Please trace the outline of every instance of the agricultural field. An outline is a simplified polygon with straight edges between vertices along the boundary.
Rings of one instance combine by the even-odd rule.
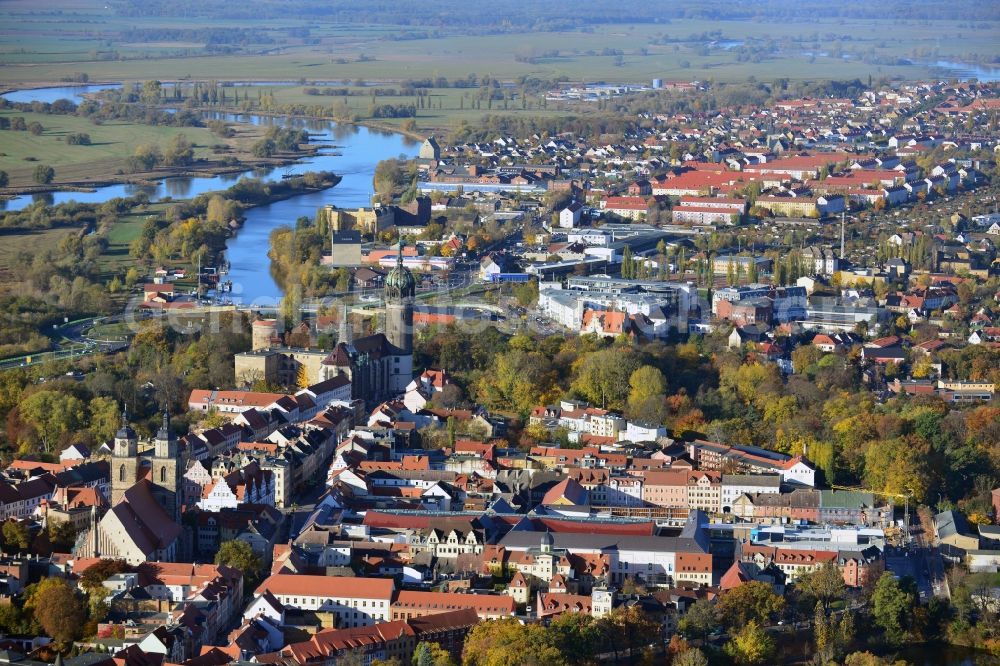
[[[142,145],[154,145],[163,151],[175,137],[182,135],[193,145],[195,159],[214,160],[200,166],[217,167],[222,153],[241,161],[256,161],[251,152],[253,144],[260,139],[266,129],[248,124],[240,124],[233,127],[233,137],[221,138],[204,127],[177,127],[113,120],[96,123],[87,118],[68,115],[21,112],[9,109],[0,111],[0,118],[24,118],[26,126],[36,121],[44,129],[38,136],[27,131],[0,130],[0,170],[8,172],[11,188],[34,186],[34,169],[41,163],[55,168],[54,185],[69,184],[85,186],[89,183],[126,178],[125,161]],[[89,145],[73,144],[66,139],[72,134],[87,134],[91,140]],[[157,177],[169,171],[170,167],[157,167],[154,171],[133,177]]]
[[[175,136],[183,134],[194,144],[196,158],[211,155],[211,146],[222,142],[205,128],[153,126],[127,122],[111,121],[96,125],[88,119],[69,115],[51,115],[2,110],[0,117],[8,118],[23,117],[26,123],[39,122],[44,129],[39,136],[26,131],[0,130],[0,169],[9,173],[11,188],[34,185],[33,174],[37,164],[46,164],[56,168],[55,182],[83,182],[106,179],[114,175],[140,144],[155,144],[163,148]],[[67,136],[80,133],[89,134],[91,145],[71,145],[66,140]]]
[[[413,26],[341,24],[323,20],[233,20],[119,16],[102,2],[87,0],[56,0],[52,5],[63,9],[41,15],[32,3],[13,1],[0,6],[0,39],[0,84],[9,86],[58,81],[85,73],[91,80],[196,79],[275,81],[385,81],[442,76],[454,79],[472,73],[508,79],[527,77],[646,82],[653,78],[740,81],[766,70],[769,76],[802,79],[889,77],[918,78],[932,74],[938,61],[995,63],[1000,51],[992,21],[823,18],[776,23],[752,20],[671,19],[658,23],[593,25],[585,29],[473,34],[458,26],[416,31]]]
[[[129,245],[140,233],[147,220],[151,218],[161,217],[171,203],[154,203],[119,217],[107,233],[107,245],[99,260],[99,269],[104,280],[109,280],[116,275],[122,280],[128,268],[135,266],[135,261],[129,255]]]
[[[70,234],[79,234],[80,230],[75,228],[55,228],[51,229],[0,229],[0,285],[11,281],[10,271],[16,257],[22,253],[34,254],[43,251],[57,248],[64,237]]]

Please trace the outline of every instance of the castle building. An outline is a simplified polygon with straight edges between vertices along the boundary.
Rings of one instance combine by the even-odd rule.
[[[359,398],[371,403],[402,394],[412,379],[413,371],[412,359],[413,349],[413,312],[416,283],[412,273],[402,265],[403,248],[401,243],[395,267],[388,273],[384,281],[385,321],[385,333],[368,336],[351,341],[341,341],[322,363],[323,380],[339,375],[345,375],[352,380],[352,398]]]
[[[300,368],[304,368],[310,383],[318,383],[340,376],[345,376],[351,380],[351,397],[371,404],[403,394],[413,375],[413,316],[416,282],[411,272],[402,263],[403,250],[401,246],[394,266],[384,279],[385,332],[350,340],[348,335],[342,333],[340,341],[332,351],[280,347],[255,350],[234,355],[236,381],[247,383],[260,379],[290,385],[295,383]]]

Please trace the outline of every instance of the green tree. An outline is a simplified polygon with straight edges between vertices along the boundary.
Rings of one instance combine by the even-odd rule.
[[[413,666],[456,666],[455,662],[450,653],[435,642],[422,642],[418,643],[414,651],[412,662]]]
[[[846,590],[842,574],[836,565],[832,563],[827,563],[819,568],[803,575],[796,581],[796,587],[804,593],[817,600],[821,604],[824,611],[828,611],[831,602],[844,597]]]
[[[598,625],[601,631],[604,644],[611,646],[617,657],[620,651],[625,651],[629,658],[634,657],[636,651],[649,644],[651,636],[655,636],[660,627],[638,606],[622,606],[615,609],[598,620]]]
[[[47,527],[48,537],[54,552],[59,552],[66,553],[71,552],[75,543],[76,535],[76,530],[71,522],[67,521],[49,521]]]
[[[84,404],[76,397],[52,390],[43,390],[31,395],[20,404],[20,412],[23,419],[34,427],[41,439],[46,452],[65,435],[76,430],[84,420],[85,410]]]
[[[246,542],[234,539],[222,542],[215,556],[215,563],[235,568],[243,572],[246,578],[244,589],[248,591],[254,589],[256,582],[259,578],[262,566],[262,562],[258,556]]]
[[[36,166],[34,173],[34,179],[36,183],[43,184],[50,184],[54,179],[55,175],[55,171],[50,165],[40,164]]]
[[[305,365],[300,365],[297,372],[296,381],[296,387],[300,389],[306,388],[310,385],[310,381],[308,371]]]
[[[481,402],[492,409],[513,409],[520,412],[527,412],[538,403],[543,395],[551,389],[555,381],[555,375],[547,358],[539,352],[528,352],[518,349],[513,349],[497,355],[493,360],[490,370],[482,374],[477,383],[477,393]]]
[[[634,272],[634,264],[632,252],[630,246],[626,245],[623,251],[621,267],[621,278],[630,279],[635,277]]]
[[[741,627],[752,621],[762,624],[766,624],[784,610],[785,602],[782,596],[776,594],[770,584],[760,581],[752,581],[727,591],[717,602],[717,611],[729,627]]]
[[[567,663],[557,648],[553,645],[546,629],[538,624],[522,624],[514,618],[499,619],[478,623],[467,635],[464,645],[462,659],[463,666],[520,666],[526,664],[536,664],[550,666],[561,666]]]
[[[129,161],[129,166],[131,171],[139,171],[151,169],[160,163],[164,159],[159,147],[154,144],[141,144],[136,147],[132,158]]]
[[[115,434],[120,422],[120,411],[117,401],[109,397],[100,396],[91,399],[88,406],[89,414],[89,430],[97,441],[107,441]]]
[[[698,648],[691,648],[675,656],[670,666],[708,666],[709,662],[703,651]]]
[[[934,471],[931,467],[932,452],[929,443],[922,437],[910,435],[903,437],[894,437],[876,440],[870,443],[865,450],[864,459],[864,477],[867,487],[889,493],[910,494],[918,501],[924,500],[928,495],[932,485]]]
[[[687,613],[681,618],[678,629],[687,637],[704,639],[721,625],[715,608],[711,602],[705,599],[699,599],[689,607]]]
[[[597,622],[592,616],[582,613],[564,613],[555,617],[549,626],[549,633],[554,644],[565,659],[571,663],[583,663],[589,660],[599,650],[602,638]]]
[[[24,552],[29,546],[31,541],[31,537],[29,529],[25,524],[15,519],[11,519],[4,523],[2,530],[4,546],[8,552]]]
[[[225,224],[238,216],[238,207],[235,201],[227,199],[220,195],[216,194],[210,198],[206,211],[206,219],[210,222]]]
[[[103,588],[102,583],[114,574],[125,573],[131,571],[131,567],[125,560],[117,559],[101,559],[85,569],[80,578],[79,584],[87,593],[92,595],[96,592],[100,593]]]
[[[667,417],[665,398],[667,383],[661,371],[653,366],[645,365],[634,371],[629,379],[630,389],[627,407],[627,415],[636,420],[649,423],[662,423]]]
[[[252,147],[252,154],[256,157],[261,158],[265,158],[273,156],[277,149],[275,141],[269,138],[265,138],[255,143]]]
[[[616,346],[590,353],[583,357],[571,386],[574,391],[589,401],[603,408],[619,410],[624,407],[629,395],[630,387],[629,381],[632,373],[640,367],[640,358],[630,349]]]
[[[373,184],[376,192],[384,203],[389,203],[392,199],[394,191],[403,185],[404,175],[398,160],[392,159],[380,161],[377,165],[373,177]]]
[[[649,398],[664,398],[667,388],[666,378],[659,369],[649,365],[643,365],[634,371],[629,378],[630,391],[628,400],[630,404],[639,403]]]
[[[817,654],[822,655],[827,655],[832,643],[831,629],[822,603],[817,601],[814,612],[814,621],[813,626],[814,640],[814,644]]]
[[[29,635],[32,631],[30,616],[13,603],[0,605],[0,633],[4,633],[10,635]]]
[[[854,621],[852,612],[847,611],[842,614],[838,629],[839,649],[842,651],[847,651],[853,643],[855,638],[855,632]]]
[[[818,362],[823,356],[823,352],[819,349],[811,344],[806,344],[798,347],[792,351],[791,357],[793,368],[796,374],[804,374],[808,368]]]
[[[887,571],[883,573],[876,583],[872,598],[873,606],[873,617],[876,624],[884,630],[887,642],[898,645],[902,643],[908,636],[913,623],[916,600],[916,596],[911,589],[900,584],[892,573]]]
[[[751,620],[723,646],[725,653],[732,658],[735,663],[740,666],[754,666],[760,664],[770,663],[776,652],[776,647],[773,640],[768,634],[755,620]]]
[[[892,661],[892,659],[880,657],[869,652],[857,652],[847,655],[844,661],[844,666],[908,666],[908,662],[901,660]]]
[[[26,608],[30,608],[36,620],[47,635],[64,646],[79,638],[87,618],[86,605],[66,580],[59,578],[46,578],[34,586],[26,603]]]
[[[163,156],[164,163],[170,166],[187,166],[193,163],[194,159],[194,151],[193,146],[185,134],[181,133],[174,136],[168,144]]]
[[[161,82],[156,80],[148,80],[143,83],[140,95],[141,101],[146,104],[156,104],[160,101],[162,88]]]

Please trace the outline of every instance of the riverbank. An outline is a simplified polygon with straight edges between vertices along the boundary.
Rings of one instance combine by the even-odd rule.
[[[341,208],[353,208],[371,205],[374,169],[380,161],[405,156],[415,158],[422,136],[387,126],[370,127],[363,123],[338,123],[325,118],[310,118],[269,113],[233,113],[213,109],[208,115],[233,125],[237,131],[264,132],[273,125],[305,129],[309,134],[308,152],[300,155],[289,155],[282,166],[240,171],[235,168],[224,168],[227,174],[208,177],[170,174],[153,187],[117,184],[87,192],[37,193],[34,198],[54,206],[72,200],[81,203],[100,204],[113,198],[127,198],[141,194],[149,198],[153,209],[177,204],[211,192],[224,192],[236,184],[241,175],[259,179],[262,184],[275,186],[267,198],[243,203],[243,224],[226,238],[224,254],[234,288],[232,296],[248,303],[259,299],[274,302],[281,298],[281,291],[270,276],[270,262],[267,256],[268,238],[274,228],[292,223],[300,217],[314,217],[318,208],[331,204]],[[103,277],[120,276],[136,261],[130,255],[129,244],[140,232],[148,219],[148,213],[137,212],[124,226],[114,225],[109,233],[114,256],[103,266]],[[46,101],[64,98],[79,101],[89,88],[65,86],[18,95],[18,102]],[[290,191],[282,186],[289,178],[309,173],[330,172],[337,174],[337,181]],[[16,211],[32,204],[32,196],[22,196],[16,200],[0,204],[0,210]],[[53,239],[57,244],[58,234],[51,233]]]
[[[284,153],[271,158],[255,158],[249,161],[226,162],[221,160],[208,160],[203,163],[176,167],[160,167],[151,170],[101,179],[97,178],[77,181],[63,181],[45,185],[28,185],[0,189],[0,200],[10,200],[19,196],[63,192],[92,193],[103,187],[118,185],[126,185],[141,188],[157,187],[165,178],[202,178],[238,174],[254,170],[269,170],[293,165],[303,159],[313,157],[324,147],[311,145],[296,153]]]

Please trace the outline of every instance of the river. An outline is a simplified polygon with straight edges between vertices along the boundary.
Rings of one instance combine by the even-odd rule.
[[[120,184],[97,188],[92,192],[56,192],[20,197],[0,203],[0,210],[19,210],[39,199],[51,205],[72,200],[89,203],[100,203],[116,197],[127,197],[144,190],[154,201],[166,198],[185,199],[207,192],[226,189],[244,175],[276,180],[285,175],[301,174],[311,171],[333,171],[343,178],[332,190],[304,194],[247,211],[245,224],[227,246],[227,259],[230,265],[229,280],[233,281],[233,299],[246,303],[273,305],[281,296],[281,291],[272,278],[267,254],[269,233],[276,227],[294,223],[299,216],[312,217],[320,205],[331,204],[344,208],[370,205],[374,170],[379,161],[399,156],[415,157],[419,143],[401,134],[325,121],[246,115],[207,113],[209,117],[254,124],[273,124],[305,128],[317,144],[330,146],[315,155],[284,167],[209,177],[166,177],[155,188]],[[113,87],[106,85],[70,86],[16,91],[3,96],[17,102],[52,101],[62,98],[80,101],[83,94]]]

